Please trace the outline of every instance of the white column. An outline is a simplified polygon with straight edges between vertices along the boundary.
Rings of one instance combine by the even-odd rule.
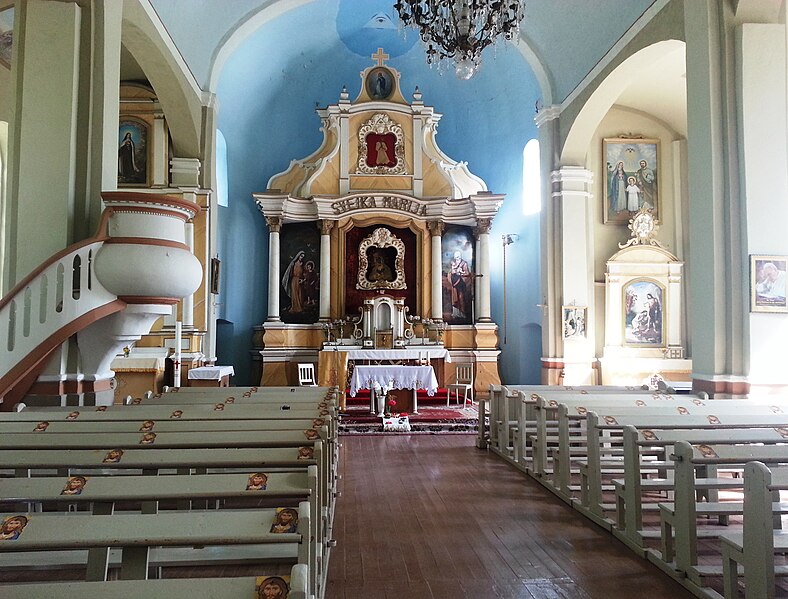
[[[320,287],[319,310],[319,317],[321,321],[328,321],[330,318],[330,298],[331,276],[330,233],[335,223],[334,221],[326,220],[322,220],[318,222],[321,233],[320,260]]]
[[[668,346],[683,347],[681,331],[683,309],[682,302],[681,284],[682,280],[682,264],[671,264],[668,280],[667,299],[668,297],[668,318],[669,328],[667,332],[667,342]]]
[[[182,334],[182,325],[181,321],[177,321],[175,325],[175,348],[174,359],[173,382],[173,386],[177,388],[181,386],[181,372],[182,346],[181,342]]]
[[[442,262],[441,258],[442,246],[442,234],[444,229],[444,225],[442,221],[429,221],[427,224],[431,234],[431,266],[432,270],[431,281],[431,313],[430,318],[436,320],[442,320]]]
[[[154,155],[152,161],[152,187],[165,187],[168,185],[167,168],[168,161],[167,152],[167,130],[165,118],[163,113],[154,115],[153,140],[153,145]]]
[[[486,218],[478,219],[478,225],[475,230],[479,247],[479,254],[477,257],[477,268],[479,276],[479,296],[476,304],[478,312],[477,322],[491,322],[490,299],[490,279],[489,256],[489,233],[493,219]]]
[[[182,304],[182,317],[183,325],[187,328],[193,328],[194,324],[194,294],[183,297]],[[188,221],[185,225],[185,243],[194,254],[194,225],[193,221]]]
[[[280,261],[279,233],[281,226],[281,219],[278,217],[265,217],[269,228],[269,255],[268,308],[268,321],[279,321],[279,291],[280,269],[279,265]]]

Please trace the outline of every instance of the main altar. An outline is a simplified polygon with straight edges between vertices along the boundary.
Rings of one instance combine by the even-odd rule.
[[[490,384],[499,383],[497,326],[490,315],[489,232],[504,196],[489,192],[484,182],[469,171],[467,164],[451,159],[439,149],[435,136],[441,115],[425,104],[417,87],[408,102],[400,89],[400,73],[385,63],[388,58],[381,48],[372,56],[374,64],[361,72],[361,88],[354,101],[343,87],[337,104],[317,109],[324,141],[312,155],[292,162],[287,170],[270,178],[266,191],[252,195],[269,228],[268,313],[265,322],[255,328],[257,370],[262,385],[296,385],[296,363],[316,362],[319,384],[349,386],[355,364],[389,364],[432,365],[439,387],[453,382],[452,363],[474,363],[476,396],[486,396]]]

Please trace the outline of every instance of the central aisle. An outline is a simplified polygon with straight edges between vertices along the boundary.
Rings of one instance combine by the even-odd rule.
[[[681,599],[693,596],[645,560],[634,555],[610,535],[555,498],[540,485],[487,452],[474,448],[474,435],[389,435],[385,436],[343,436],[340,488],[334,534],[337,544],[330,557],[327,599],[485,599],[489,598],[558,599],[612,599],[639,596],[649,599]]]

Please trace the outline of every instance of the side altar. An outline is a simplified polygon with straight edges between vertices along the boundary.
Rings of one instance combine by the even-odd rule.
[[[380,48],[372,58],[376,63],[361,72],[361,88],[354,101],[344,88],[337,104],[317,109],[324,138],[320,147],[309,157],[292,161],[287,170],[270,178],[266,191],[252,195],[269,228],[268,313],[265,322],[255,328],[257,370],[262,385],[297,385],[296,363],[318,362],[318,382],[348,388],[354,364],[431,364],[440,386],[453,382],[452,362],[474,363],[476,397],[487,395],[489,384],[499,383],[497,326],[490,314],[489,233],[504,196],[489,192],[484,182],[469,171],[467,164],[451,159],[439,149],[435,136],[441,115],[425,104],[417,87],[408,103],[400,88],[400,73],[386,64],[387,57]]]

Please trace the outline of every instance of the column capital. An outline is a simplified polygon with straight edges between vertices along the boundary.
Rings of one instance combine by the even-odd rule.
[[[551,106],[542,107],[538,112],[534,119],[535,123],[539,129],[546,123],[558,119],[561,114],[561,105],[549,105]]]
[[[492,226],[492,218],[481,218],[477,220],[477,225],[474,229],[474,234],[477,236],[484,234],[489,234]]]
[[[436,237],[440,236],[444,233],[445,226],[444,222],[440,220],[431,220],[427,222],[427,226],[431,234],[431,236]]]
[[[329,235],[331,231],[334,228],[336,221],[324,219],[317,221],[317,225],[322,235]]]
[[[266,216],[265,219],[268,226],[270,232],[274,232],[279,233],[282,225],[282,221],[281,217]]]

